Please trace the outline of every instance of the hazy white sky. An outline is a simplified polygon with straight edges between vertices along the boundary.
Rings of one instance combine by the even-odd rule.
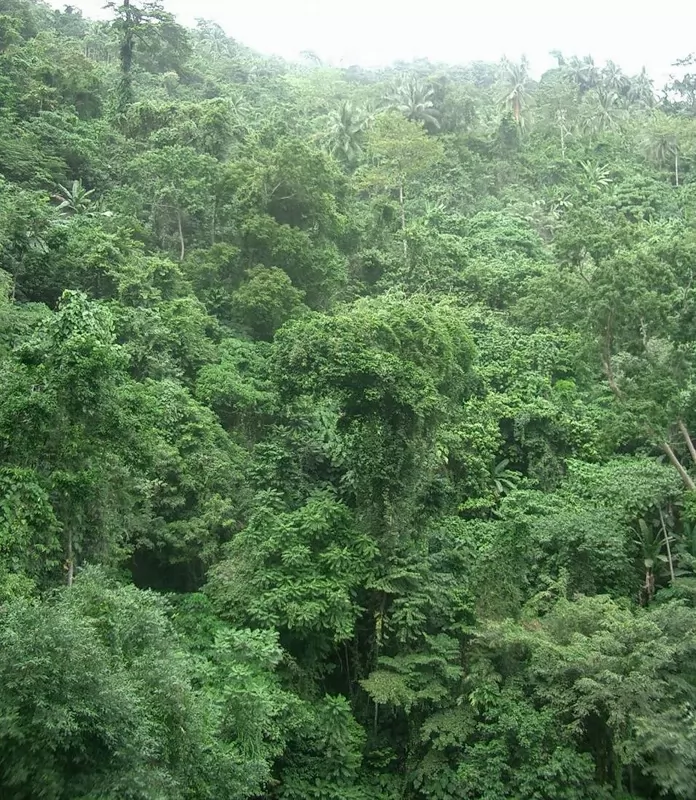
[[[453,62],[499,59],[504,54],[513,59],[526,53],[536,74],[553,64],[548,51],[558,49],[569,55],[591,53],[599,63],[611,58],[632,74],[645,65],[659,86],[667,78],[674,60],[696,50],[696,2],[692,0],[591,0],[571,3],[560,0],[480,0],[476,3],[460,0],[273,0],[165,0],[165,6],[187,25],[199,16],[217,21],[233,37],[262,52],[294,58],[303,50],[311,50],[334,64],[371,66],[417,57]],[[102,16],[104,0],[71,0],[89,16]],[[67,0],[50,0],[58,8]]]

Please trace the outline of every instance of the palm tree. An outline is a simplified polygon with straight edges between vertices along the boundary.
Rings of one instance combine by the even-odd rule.
[[[589,91],[584,100],[582,111],[582,126],[587,133],[596,134],[614,130],[619,127],[622,117],[622,110],[619,100],[619,96],[614,92],[602,87]]]
[[[605,66],[601,72],[601,79],[603,88],[607,91],[615,93],[618,97],[626,94],[630,86],[630,82],[628,78],[623,72],[619,66],[612,61],[607,61]]]
[[[653,123],[646,140],[646,147],[648,154],[661,168],[669,164],[674,170],[675,186],[679,186],[680,176],[679,172],[681,151],[679,131],[674,119],[658,111],[653,118]]]
[[[641,600],[647,605],[653,598],[655,593],[655,574],[661,570],[662,565],[668,564],[672,582],[674,582],[675,574],[671,545],[674,540],[673,536],[668,532],[663,513],[660,509],[660,523],[655,522],[651,527],[644,519],[638,519],[639,532],[634,541],[639,547],[645,571],[645,578],[641,593]],[[667,553],[662,553],[664,547]]]
[[[565,58],[562,52],[558,50],[550,50],[550,55],[554,57],[557,62],[558,68],[562,69],[562,68],[566,67],[567,63]]]
[[[627,95],[630,102],[643,108],[652,108],[655,103],[655,97],[654,93],[653,82],[648,76],[644,66],[640,73],[630,79],[628,91]]]
[[[72,181],[71,189],[58,183],[59,193],[54,195],[54,199],[59,200],[58,210],[77,215],[89,213],[91,202],[90,198],[94,191],[84,189],[81,179]]]
[[[305,59],[310,65],[317,67],[323,67],[323,62],[316,52],[312,50],[305,50],[300,53],[301,57]]]
[[[402,79],[387,98],[388,103],[411,121],[420,122],[426,125],[439,129],[440,125],[438,118],[439,113],[434,107],[433,99],[434,89],[424,84],[415,76]]]
[[[570,131],[567,125],[567,114],[565,109],[560,109],[556,111],[555,120],[558,126],[560,137],[562,158],[565,160],[566,154],[566,139],[569,134],[570,136]]]
[[[328,136],[330,149],[332,153],[341,157],[349,164],[355,164],[362,154],[362,141],[363,135],[370,121],[370,116],[365,109],[358,107],[350,100],[346,100],[339,107],[330,114]]]
[[[510,112],[516,124],[522,129],[525,125],[525,113],[528,107],[529,97],[527,85],[529,79],[527,58],[523,57],[519,63],[514,63],[505,58],[501,61],[501,80],[504,87],[504,92],[501,102],[505,109]]]
[[[564,68],[565,72],[578,87],[582,93],[594,88],[599,84],[599,73],[591,56],[586,56],[580,59],[575,55],[565,63]]]
[[[201,19],[197,19],[196,37],[204,54],[210,58],[216,60],[232,54],[232,41],[227,35],[222,27],[218,24],[212,21]]]

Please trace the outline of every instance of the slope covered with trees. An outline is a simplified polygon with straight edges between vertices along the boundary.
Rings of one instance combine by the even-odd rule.
[[[696,102],[696,78],[687,73],[663,91],[646,76],[558,53],[558,66],[534,81],[525,62],[456,66],[419,62],[377,71],[329,68],[312,56],[295,65],[257,55],[207,21],[185,30],[156,2],[123,2],[103,24],[29,0],[0,0],[0,796],[9,800],[605,800],[696,799]]]

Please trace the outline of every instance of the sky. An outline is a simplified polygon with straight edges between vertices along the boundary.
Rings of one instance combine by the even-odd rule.
[[[555,63],[549,52],[557,49],[568,55],[592,55],[599,64],[611,58],[631,75],[645,66],[660,87],[674,71],[671,62],[696,50],[696,2],[692,0],[588,0],[572,3],[559,0],[480,0],[475,3],[462,0],[261,0],[164,0],[164,5],[185,25],[200,17],[217,21],[232,37],[261,52],[294,59],[308,49],[333,65],[377,66],[420,57],[460,64],[475,60],[497,61],[504,55],[514,60],[525,54],[530,60],[533,74],[539,74]],[[71,5],[81,8],[87,17],[104,16],[105,0],[72,0]],[[50,0],[53,6],[62,7],[68,0]]]

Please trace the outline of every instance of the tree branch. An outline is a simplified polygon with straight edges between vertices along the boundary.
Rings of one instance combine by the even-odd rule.
[[[677,457],[668,442],[664,441],[659,445],[668,457],[670,461],[677,470],[684,483],[689,490],[696,490],[696,484]]]
[[[181,213],[177,208],[177,217],[178,231],[180,242],[180,261],[183,262],[185,255],[185,244],[182,227]]]
[[[696,448],[694,444],[687,428],[682,420],[679,420],[678,425],[680,431],[686,443],[693,462],[696,464]]]
[[[662,530],[663,534],[669,562],[671,581],[672,586],[675,581],[675,575],[670,543],[669,537],[662,509],[660,508],[659,512]]]

